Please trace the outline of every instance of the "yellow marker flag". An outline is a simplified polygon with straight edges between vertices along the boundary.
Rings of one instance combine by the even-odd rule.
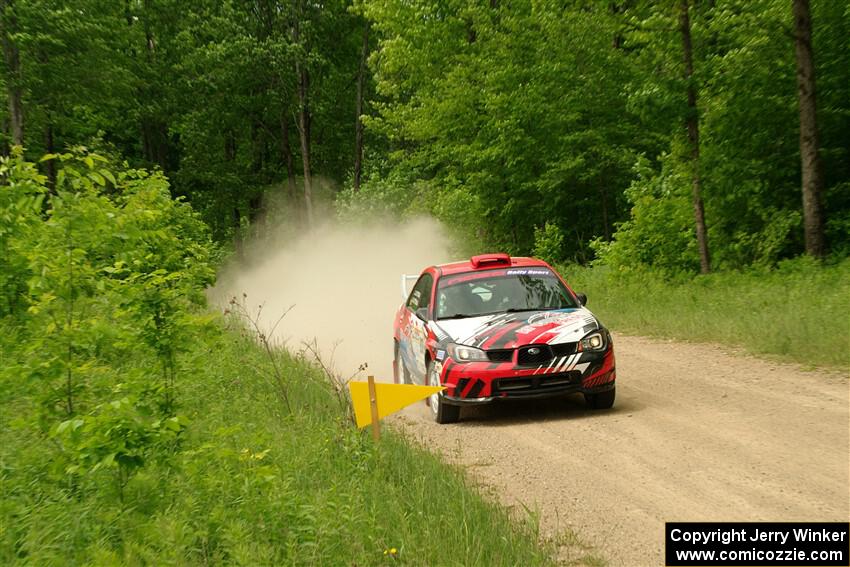
[[[443,391],[443,387],[396,384],[388,383],[375,383],[378,416],[379,420],[413,403],[426,398],[436,392]],[[348,385],[355,414],[357,427],[362,428],[372,423],[368,383],[351,381]]]

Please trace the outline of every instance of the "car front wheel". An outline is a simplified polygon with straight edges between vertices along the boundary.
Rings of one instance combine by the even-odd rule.
[[[437,392],[429,397],[429,404],[434,421],[440,424],[454,423],[459,420],[460,408],[459,406],[446,403],[441,392]],[[428,385],[441,387],[439,375],[433,362],[429,360],[427,367]]]
[[[608,409],[613,406],[615,399],[616,392],[615,387],[609,390],[604,392],[593,394],[585,394],[585,399],[588,406],[594,409]]]

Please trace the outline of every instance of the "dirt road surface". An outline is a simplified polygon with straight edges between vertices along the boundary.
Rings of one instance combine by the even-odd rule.
[[[611,411],[587,411],[580,395],[554,400],[507,403],[463,410],[461,423],[441,426],[434,423],[422,403],[408,408],[395,419],[406,431],[453,462],[463,465],[475,480],[491,488],[507,506],[523,505],[539,512],[542,531],[552,537],[572,529],[612,566],[663,566],[664,521],[846,521],[850,515],[850,393],[847,373],[812,372],[801,368],[723,352],[719,347],[619,336],[615,338],[618,372],[617,402]]]

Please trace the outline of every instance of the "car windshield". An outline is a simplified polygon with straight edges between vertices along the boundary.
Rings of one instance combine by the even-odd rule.
[[[576,302],[558,277],[550,269],[534,267],[536,268],[516,268],[471,272],[447,276],[439,280],[437,292],[436,319],[447,319],[476,316],[514,311],[547,310],[570,308],[577,307]]]

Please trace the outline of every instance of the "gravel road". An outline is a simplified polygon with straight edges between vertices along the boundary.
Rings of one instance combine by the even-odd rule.
[[[611,566],[662,566],[664,521],[846,521],[850,515],[850,394],[847,372],[805,371],[799,367],[723,352],[723,348],[617,335],[618,394],[613,410],[588,411],[579,395],[555,400],[506,403],[464,410],[461,423],[441,426],[434,423],[422,403],[407,408],[394,421],[450,461],[464,465],[475,480],[491,488],[507,506],[522,504],[539,512],[543,533],[554,537],[572,530]]]

